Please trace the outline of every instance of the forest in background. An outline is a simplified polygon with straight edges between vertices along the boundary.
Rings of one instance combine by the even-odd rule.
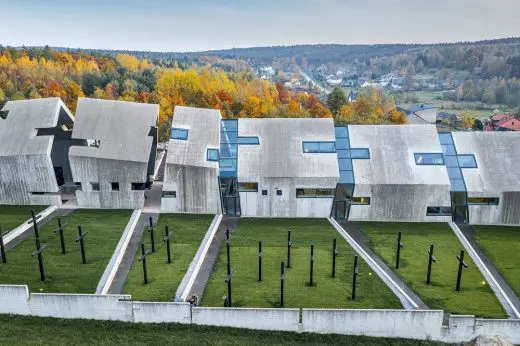
[[[74,113],[78,97],[90,97],[102,99],[155,103],[160,105],[159,125],[164,140],[169,132],[170,122],[175,106],[180,105],[220,109],[224,118],[300,117],[334,118],[338,124],[352,119],[351,113],[357,114],[358,123],[402,123],[407,121],[402,113],[396,112],[392,97],[373,90],[367,90],[358,102],[351,104],[345,99],[346,95],[341,94],[339,100],[320,101],[313,93],[288,91],[282,84],[259,79],[246,64],[236,61],[199,59],[198,63],[190,63],[185,61],[138,58],[133,55],[121,53],[114,56],[82,51],[58,51],[48,47],[18,49],[0,46],[0,102],[47,97],[60,97]],[[224,69],[233,63],[233,71]]]

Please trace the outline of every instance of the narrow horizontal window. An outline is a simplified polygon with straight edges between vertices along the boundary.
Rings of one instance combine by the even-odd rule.
[[[296,189],[296,197],[299,198],[329,198],[334,197],[334,189],[316,188],[300,188]]]
[[[414,155],[416,164],[419,165],[444,165],[444,161],[443,156],[441,153],[415,153]]]
[[[499,198],[497,197],[468,197],[467,200],[468,205],[498,205],[499,203]]]
[[[219,159],[219,150],[217,149],[207,149],[207,160],[210,161],[218,161]]]
[[[304,140],[303,145],[303,152],[306,153],[336,153],[335,142],[305,142]]]
[[[91,187],[93,191],[98,191],[100,190],[100,186],[99,183],[95,182],[91,182],[90,185],[91,183]]]
[[[77,190],[81,191],[82,189],[82,183],[80,182],[76,182],[74,183],[77,189]]]
[[[146,183],[131,183],[131,190],[137,191],[141,191],[146,189]]]
[[[258,183],[254,182],[239,182],[238,187],[240,192],[257,192],[258,190]]]
[[[176,128],[172,128],[171,131],[171,139],[183,140],[187,140],[188,138],[189,130],[187,129]]]
[[[351,202],[351,204],[356,205],[370,205],[370,202],[371,198],[369,197],[352,197]]]
[[[351,158],[354,159],[370,159],[370,153],[368,148],[361,148],[357,149],[352,149],[350,150]]]
[[[245,145],[259,145],[259,138],[257,137],[238,137],[238,144]]]
[[[117,182],[112,182],[111,185],[112,191],[119,191],[119,183]]]
[[[176,198],[176,191],[163,191],[162,193],[162,197],[167,198]]]
[[[475,156],[471,154],[467,155],[457,155],[457,159],[460,167],[463,168],[477,168],[477,164],[475,158]]]
[[[262,191],[262,195],[265,196],[269,195],[268,194],[268,190],[264,189]]]
[[[429,206],[431,207],[427,207],[426,215],[429,216],[451,216],[451,207],[441,206],[433,207],[435,206]]]

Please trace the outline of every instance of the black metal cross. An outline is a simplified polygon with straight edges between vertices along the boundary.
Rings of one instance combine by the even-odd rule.
[[[226,277],[225,282],[227,285],[227,294],[225,304],[228,307],[232,307],[232,300],[231,281],[232,277],[235,272],[235,269],[231,270],[230,266],[228,264],[228,273]]]
[[[433,254],[434,246],[435,245],[431,244],[429,249],[428,252],[429,257],[428,262],[427,277],[427,281],[425,282],[429,285],[431,281],[431,273],[432,263],[437,261],[434,255]]]
[[[227,284],[227,288],[228,292],[227,297],[227,306],[230,307],[232,306],[231,287],[231,281],[232,273],[230,257],[230,232],[228,228],[226,231],[226,250],[227,260],[226,264],[227,272],[227,276],[225,281]]]
[[[168,263],[171,263],[171,258],[170,241],[170,237],[169,230],[168,226],[165,226],[165,236],[163,239],[163,240],[166,244],[167,250],[167,259]]]
[[[258,256],[258,281],[261,282],[262,280],[262,254],[263,256],[262,249],[262,243],[263,242],[259,241]]]
[[[62,225],[60,216],[59,218],[58,216],[58,228],[55,229],[54,232],[55,233],[60,236],[60,241],[62,254],[66,254],[66,250],[64,236],[64,230],[68,225],[69,224]]]
[[[401,248],[405,247],[401,240],[402,234],[402,232],[398,232],[396,248],[397,253],[396,254],[396,269],[399,269],[400,261],[400,256]]]
[[[280,302],[282,308],[284,305],[284,281],[286,269],[285,268],[285,263],[283,262],[281,262],[281,267],[280,278],[281,282],[280,291]]]
[[[41,281],[45,281],[45,273],[42,253],[43,251],[47,246],[46,244],[42,245],[40,242],[38,226],[37,224],[36,217],[33,210],[31,210],[32,219],[33,227],[35,234],[36,251],[31,254],[32,257],[37,256],[38,260],[40,276]]]
[[[352,300],[355,300],[356,294],[356,280],[358,273],[358,257],[356,254],[354,257],[354,264],[352,289]]]
[[[148,284],[147,267],[146,261],[146,257],[151,253],[151,250],[145,250],[145,244],[143,243],[141,243],[141,255],[138,259],[139,261],[143,263],[143,268],[144,284]]]
[[[155,252],[155,248],[154,233],[155,228],[154,230],[153,218],[151,217],[149,217],[149,227],[148,231],[150,232],[151,242],[151,251],[154,252]]]
[[[314,245],[315,244],[311,243],[310,254],[310,278],[309,285],[312,286],[313,286],[313,278],[314,260]]]
[[[291,264],[290,266],[291,253],[292,241],[291,231],[289,229],[288,233],[288,237],[287,254],[287,268],[290,268]]]
[[[332,278],[335,278],[336,272],[336,257],[338,253],[337,252],[336,242],[336,238],[333,239],[332,257]]]
[[[79,236],[74,240],[77,242],[79,242],[81,251],[82,261],[83,264],[86,264],[86,256],[85,252],[84,239],[88,232],[83,233],[82,230],[81,225],[78,225],[78,232]]]
[[[459,257],[458,255],[457,258],[459,263],[458,270],[457,278],[456,291],[460,291],[460,286],[461,282],[462,272],[463,267],[468,269],[468,265],[465,263],[464,258],[464,254],[465,254],[464,250],[461,250]]]
[[[3,263],[7,263],[7,259],[5,247],[4,242],[4,237],[8,232],[3,233],[1,225],[0,226],[0,252],[1,258]]]

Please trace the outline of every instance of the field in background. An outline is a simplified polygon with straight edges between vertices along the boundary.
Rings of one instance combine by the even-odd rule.
[[[492,226],[480,226],[473,226],[476,230],[476,235],[475,239],[495,266],[500,273],[519,297],[520,295],[520,227]]]
[[[187,214],[160,214],[159,220],[156,226],[155,236],[156,252],[151,254],[147,258],[148,284],[144,285],[142,263],[138,261],[142,249],[138,249],[133,265],[124,288],[124,292],[132,295],[133,300],[160,301],[171,301],[174,297],[178,286],[182,280],[215,215]],[[168,226],[171,236],[171,264],[167,264],[167,250],[163,239],[165,232],[165,226]],[[151,249],[150,234],[147,230],[143,238],[147,249]]]
[[[463,270],[461,288],[460,292],[455,291],[458,267],[457,257],[464,248],[448,225],[444,223],[396,223],[356,222],[356,224],[367,237],[371,248],[416,292],[431,309],[441,309],[456,314],[466,314],[494,318],[503,318],[507,317],[502,307],[480,272],[467,253],[464,258],[469,267]],[[431,285],[426,285],[426,278],[428,259],[428,252],[430,244],[434,244],[434,254],[437,260],[432,267]],[[402,231],[402,240],[404,247],[401,251],[400,269],[395,270],[396,256],[396,239],[398,231]]]
[[[43,252],[43,259],[46,277],[46,281],[40,281],[37,258],[30,255],[36,250],[34,232],[30,231],[30,236],[7,253],[7,264],[0,264],[0,284],[28,284],[30,292],[61,293],[95,293],[99,281],[119,241],[131,214],[131,211],[113,210],[77,210],[68,216],[62,217],[62,225],[68,223],[64,233],[67,253],[62,255],[59,237],[53,231],[57,226],[57,217],[40,229],[41,243],[49,245]],[[75,240],[78,235],[77,225],[82,225],[83,233],[88,232],[85,238],[85,244],[87,264],[82,264],[81,255],[79,244]]]
[[[399,301],[390,290],[367,265],[364,261],[359,258],[359,274],[357,280],[357,296],[355,301],[351,300],[352,279],[354,251],[332,227],[326,219],[267,219],[241,218],[239,226],[231,237],[231,258],[232,268],[236,270],[232,278],[232,299],[234,307],[280,307],[280,265],[283,260],[287,263],[287,231],[292,230],[291,268],[287,270],[285,277],[284,307],[333,308],[403,308]],[[223,306],[223,298],[227,293],[225,280],[226,276],[226,248],[223,242],[217,262],[205,292],[202,302],[203,306]],[[310,243],[315,243],[314,287],[307,286],[309,279]],[[331,278],[332,266],[332,241],[337,238],[338,256],[336,260],[336,278]],[[263,243],[262,283],[258,281],[258,241]]]
[[[47,208],[46,206],[18,206],[2,205],[0,213],[0,222],[1,230],[4,232],[10,231],[19,226],[24,222],[31,218],[31,210],[33,210],[36,214]]]

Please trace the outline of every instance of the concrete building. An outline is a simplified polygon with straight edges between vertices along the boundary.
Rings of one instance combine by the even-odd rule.
[[[238,170],[237,174],[239,186],[241,215],[246,216],[275,217],[330,217],[335,188],[339,180],[338,161],[334,146],[334,125],[332,119],[239,119],[238,124],[238,136],[242,138],[258,138],[258,143],[251,140],[238,146]]]
[[[157,144],[157,123],[159,112],[159,105],[105,100],[79,98],[72,138],[86,140],[90,146],[80,147],[71,147],[69,153],[70,162],[73,179],[79,188],[76,192],[78,206],[89,208],[105,208],[128,209],[143,208],[145,200],[145,190],[150,184],[150,178],[154,173],[154,169]]]
[[[71,128],[74,121],[72,114],[59,98],[42,99],[15,101],[9,101],[3,108],[3,115],[0,120],[0,204],[25,205],[61,205],[62,201],[60,192],[62,187],[72,182],[72,178],[67,154],[70,144]],[[81,140],[75,144],[82,144]]]
[[[467,199],[469,222],[473,224],[520,224],[520,150],[520,134],[516,132],[453,132],[452,135],[459,163],[462,168],[462,173],[467,193]]]
[[[354,179],[355,183],[348,218],[352,220],[412,221],[425,221],[432,222],[451,221],[450,210],[450,182],[446,168],[442,159],[442,150],[435,126],[427,125],[408,125],[400,126],[394,125],[360,126],[348,126],[350,148],[366,148],[369,152],[369,159],[357,159],[357,154],[351,154]]]
[[[161,206],[161,210],[165,212],[210,213],[217,214],[221,209],[219,196],[219,164],[220,130],[221,116],[219,110],[202,109],[176,106],[172,122],[172,128],[167,152]]]

